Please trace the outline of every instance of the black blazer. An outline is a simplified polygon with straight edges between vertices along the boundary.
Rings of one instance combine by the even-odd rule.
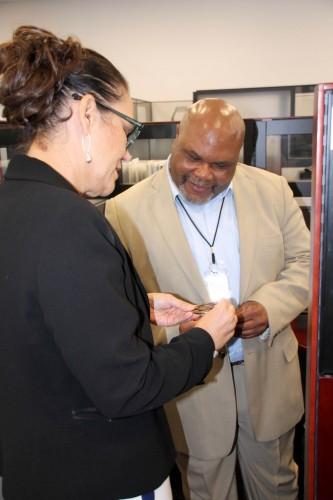
[[[0,188],[0,402],[0,434],[3,462],[3,489],[6,500],[108,500],[133,496],[152,490],[164,480],[173,465],[174,451],[162,406],[167,401],[201,381],[210,368],[214,346],[207,332],[196,329],[164,346],[154,347],[149,321],[149,309],[146,294],[128,256],[114,232],[102,214],[86,200],[80,197],[65,179],[43,162],[26,156],[17,156],[9,165],[4,183]]]

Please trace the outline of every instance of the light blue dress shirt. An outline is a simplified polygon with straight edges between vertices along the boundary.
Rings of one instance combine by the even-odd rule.
[[[228,186],[226,190],[204,204],[194,204],[185,199],[171,178],[168,159],[167,167],[169,181],[179,218],[193,255],[212,301],[216,301],[224,297],[229,298],[236,307],[239,303],[240,289],[240,268],[239,235],[232,183]],[[209,242],[213,241],[223,197],[225,198],[214,246],[214,251],[217,267],[226,273],[229,287],[228,293],[217,296],[216,279],[220,280],[221,290],[225,290],[225,278],[221,274],[213,277],[213,283],[210,284],[209,267],[212,262],[212,251],[210,247],[194,226],[176,197],[180,197],[181,201],[194,223]],[[244,359],[242,343],[241,338],[233,338],[228,345],[229,361],[236,362]]]

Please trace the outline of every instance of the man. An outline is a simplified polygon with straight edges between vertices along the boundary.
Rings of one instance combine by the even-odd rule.
[[[247,496],[251,500],[295,499],[297,495],[297,467],[293,459],[294,427],[303,415],[303,401],[296,338],[288,324],[306,308],[308,297],[309,235],[301,212],[284,178],[237,162],[244,137],[244,122],[235,107],[219,99],[204,99],[191,106],[181,122],[170,156],[164,169],[108,202],[107,215],[130,253],[148,291],[157,289],[172,292],[194,303],[214,302],[221,297],[229,297],[238,307],[238,337],[231,342],[226,352],[216,356],[214,365],[204,384],[179,398],[175,407],[169,406],[168,410],[186,497],[193,499],[217,500],[237,498],[235,467],[238,459]],[[168,331],[169,338],[178,332]]]

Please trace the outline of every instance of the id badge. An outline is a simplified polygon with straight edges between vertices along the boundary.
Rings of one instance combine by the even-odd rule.
[[[216,302],[223,298],[227,299],[231,299],[231,290],[229,284],[228,275],[226,269],[218,265],[214,265],[214,272],[210,269],[204,274],[204,278],[205,282],[210,298],[211,302]]]

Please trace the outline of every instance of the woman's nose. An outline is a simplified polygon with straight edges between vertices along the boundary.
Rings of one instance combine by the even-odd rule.
[[[122,158],[122,160],[126,161],[130,161],[132,159],[132,155],[130,154],[128,150],[126,150]]]

